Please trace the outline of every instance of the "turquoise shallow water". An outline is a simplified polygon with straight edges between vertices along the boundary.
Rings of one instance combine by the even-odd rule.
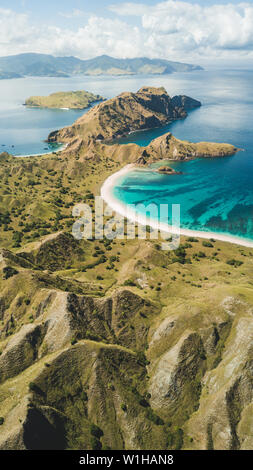
[[[157,129],[147,132],[132,134],[121,143],[133,142],[146,146],[152,139],[165,132],[171,131],[178,138],[196,141],[204,140],[222,142],[229,142],[245,150],[231,157],[216,159],[198,159],[187,162],[169,163],[183,175],[161,175],[151,170],[147,171],[135,170],[121,177],[114,188],[113,193],[116,198],[127,204],[169,204],[169,212],[171,212],[171,204],[181,204],[181,227],[189,229],[230,234],[253,240],[253,135],[252,131],[253,115],[253,97],[252,93],[253,71],[248,71],[236,72],[222,72],[210,74],[209,82],[193,81],[189,80],[189,94],[198,98],[202,98],[203,107],[192,112],[187,119],[172,124],[163,129]],[[192,88],[198,85],[199,90],[192,95]]]

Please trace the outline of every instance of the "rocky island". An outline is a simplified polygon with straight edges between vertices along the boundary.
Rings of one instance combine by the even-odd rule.
[[[164,166],[166,165],[162,166],[161,166],[155,170],[157,172],[161,174],[174,175],[179,175],[183,173],[181,171],[177,171],[172,168],[168,166]]]
[[[87,108],[92,104],[100,101],[104,101],[104,98],[99,95],[94,94],[86,91],[72,91],[68,92],[59,92],[51,94],[48,96],[33,96],[29,98],[25,101],[25,106],[32,107],[46,108],[65,109],[83,109]]]

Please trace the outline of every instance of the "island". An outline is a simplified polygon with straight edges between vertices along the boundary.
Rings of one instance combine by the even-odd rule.
[[[77,91],[61,92],[53,93],[48,96],[33,96],[25,100],[25,106],[30,107],[44,108],[67,109],[84,109],[97,102],[103,101],[105,100],[102,96],[91,93],[87,91],[82,91]]]
[[[162,166],[161,166],[155,170],[158,173],[168,175],[181,175],[182,173],[181,171],[177,171],[170,167],[165,165],[164,165]]]

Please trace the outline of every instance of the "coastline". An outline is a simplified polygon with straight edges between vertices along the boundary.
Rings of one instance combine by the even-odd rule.
[[[102,198],[113,211],[128,219],[139,223],[143,225],[148,225],[154,229],[159,229],[163,232],[169,234],[178,233],[173,226],[161,223],[143,215],[137,213],[132,209],[113,195],[113,189],[119,178],[120,177],[138,167],[134,164],[128,164],[120,170],[109,176],[104,182],[101,187],[100,193]],[[197,238],[208,239],[212,238],[216,240],[230,243],[250,248],[253,248],[253,241],[232,235],[215,232],[209,232],[180,228],[180,235],[187,236],[193,236]]]
[[[68,146],[68,144],[63,144],[56,150],[55,150],[48,152],[35,154],[23,155],[11,155],[15,158],[21,158],[38,157],[48,155],[50,155],[54,153],[58,153],[64,151]]]

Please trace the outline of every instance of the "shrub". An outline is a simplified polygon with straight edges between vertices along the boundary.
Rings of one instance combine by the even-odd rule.
[[[6,280],[11,277],[19,273],[16,269],[9,266],[7,266],[3,268],[3,276],[5,280],[6,278]]]
[[[140,316],[143,318],[147,318],[147,315],[145,313],[141,312],[140,311]]]
[[[96,438],[92,436],[91,439],[91,446],[92,450],[100,450],[102,449],[102,445],[100,441]]]
[[[204,252],[201,251],[197,253],[196,256],[196,257],[201,258],[205,258],[206,256]]]
[[[188,237],[187,240],[189,242],[195,243],[198,242],[198,239],[194,237]]]
[[[44,394],[42,390],[41,390],[39,386],[37,386],[34,382],[30,382],[29,385],[29,390],[40,395],[43,395]]]
[[[190,243],[186,243],[182,245],[182,248],[187,249],[188,248],[192,248],[192,244]]]
[[[22,237],[22,233],[20,232],[15,231],[13,234],[13,247],[16,248],[17,248],[21,246]]]
[[[103,431],[96,425],[92,423],[90,426],[90,431],[91,435],[99,439],[103,436]]]
[[[168,448],[172,448],[178,450],[179,450],[182,448],[183,444],[183,430],[180,428],[178,428],[176,427],[173,432],[169,434],[167,444]]]
[[[140,398],[139,403],[140,405],[144,407],[148,407],[150,406],[148,402],[145,398]]]
[[[213,246],[213,244],[209,241],[203,241],[202,244],[203,247],[207,247],[212,248]]]
[[[121,405],[121,409],[125,412],[127,411],[127,407],[126,404],[122,403]]]
[[[0,425],[3,425],[4,421],[4,418],[2,417],[0,417]]]
[[[185,250],[182,246],[180,247],[174,251],[175,257],[174,259],[173,257],[173,262],[179,262],[181,264],[185,264],[187,262],[186,259],[186,252]]]
[[[124,286],[136,286],[136,284],[133,280],[129,279],[124,282]]]
[[[231,259],[227,261],[227,264],[232,266],[237,267],[241,266],[243,263],[242,261],[233,259]]]
[[[157,415],[156,415],[152,409],[149,409],[146,414],[146,417],[151,421],[155,423],[153,424],[160,425],[164,425],[164,421]]]
[[[81,394],[81,399],[84,401],[88,401],[88,396],[86,392],[84,391],[82,391]]]
[[[149,365],[150,363],[147,359],[144,352],[142,351],[138,351],[137,354],[137,362],[142,365]]]

